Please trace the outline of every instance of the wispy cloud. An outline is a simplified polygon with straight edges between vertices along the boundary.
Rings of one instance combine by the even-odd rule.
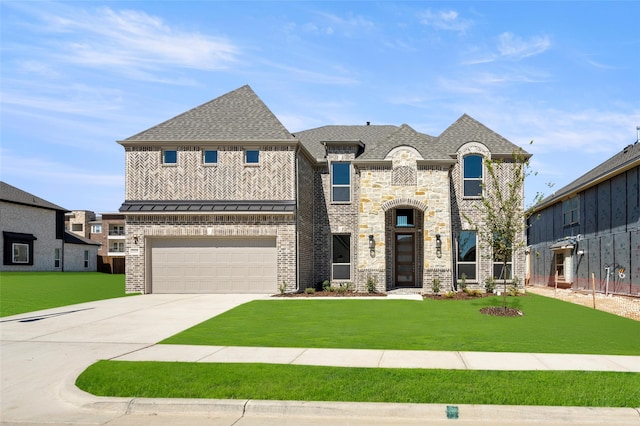
[[[74,185],[80,182],[102,187],[121,187],[124,183],[124,174],[102,174],[93,169],[83,169],[74,167],[70,167],[68,163],[62,163],[39,157],[17,155],[10,151],[5,149],[1,149],[2,158],[3,178],[20,178],[24,175],[25,170],[29,170],[30,177],[38,176],[44,180],[55,181],[59,186],[63,187],[70,184]]]
[[[46,8],[23,8],[41,23],[38,31],[50,34],[46,46],[34,46],[44,57],[53,59],[60,67],[71,64],[94,68],[109,68],[139,79],[159,81],[164,80],[153,75],[161,69],[165,75],[168,68],[178,69],[211,70],[224,69],[238,60],[241,53],[240,48],[226,38],[213,36],[170,26],[159,17],[135,10],[117,10],[106,7],[97,9],[81,9],[70,7]],[[39,67],[37,62],[31,61],[22,64],[36,72],[53,72],[50,65],[46,68]]]
[[[546,36],[534,36],[526,40],[517,36],[510,32],[504,32],[498,38],[498,51],[501,56],[507,58],[521,59],[539,54],[549,49],[551,45],[550,37]]]
[[[474,46],[468,49],[464,56],[463,65],[474,65],[490,63],[498,61],[516,61],[543,53],[551,48],[552,44],[551,38],[546,35],[537,35],[526,39],[518,36],[510,32],[504,32],[497,37],[495,47],[490,48],[486,46]]]
[[[423,25],[433,27],[440,30],[453,31],[461,33],[465,32],[473,26],[473,21],[469,19],[461,18],[458,12],[454,10],[439,10],[441,11],[426,10],[418,14],[419,22]]]

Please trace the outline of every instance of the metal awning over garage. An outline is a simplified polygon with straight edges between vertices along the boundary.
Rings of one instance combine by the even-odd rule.
[[[277,262],[275,237],[253,238],[219,238],[158,238],[149,240],[151,257],[151,293],[277,293]]]

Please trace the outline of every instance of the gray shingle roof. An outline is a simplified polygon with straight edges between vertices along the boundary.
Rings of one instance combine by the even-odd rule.
[[[556,191],[534,206],[535,211],[539,210],[562,199],[563,198],[579,192],[587,188],[596,182],[610,175],[612,176],[617,174],[616,172],[632,167],[640,165],[640,143],[636,142],[635,144],[629,145],[621,151],[575,180]]]
[[[149,129],[128,138],[120,142],[153,142],[210,141],[246,141],[269,140],[283,140],[294,139],[290,133],[249,86],[246,85],[168,120]]]
[[[375,145],[369,150],[365,151],[361,158],[364,159],[384,159],[390,151],[399,146],[410,146],[414,148],[421,154],[424,159],[449,159],[446,153],[441,151],[435,143],[435,138],[429,135],[423,134],[416,131],[407,124],[403,124],[392,133],[383,141]]]
[[[511,155],[514,151],[520,148],[500,135],[488,128],[484,125],[466,114],[464,114],[445,130],[437,139],[438,143],[450,154],[454,154],[462,145],[468,142],[479,142],[483,144],[495,155]]]
[[[392,133],[398,129],[398,126],[386,125],[330,125],[294,133],[295,137],[299,139],[301,143],[316,159],[321,160],[325,158],[325,151],[322,142],[339,141],[360,141],[365,144],[365,152],[374,148],[379,144],[383,142]]]
[[[84,238],[74,234],[67,231],[65,231],[64,236],[64,242],[73,244],[92,245],[100,246],[102,244],[101,243],[90,239]]]
[[[0,200],[20,204],[32,206],[51,210],[64,211],[68,211],[68,210],[34,195],[6,183],[0,181]]]

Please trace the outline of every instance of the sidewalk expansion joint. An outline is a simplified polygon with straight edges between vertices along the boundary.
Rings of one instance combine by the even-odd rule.
[[[308,349],[309,348],[303,348],[305,349],[301,352],[288,363],[290,364],[294,364],[297,360],[298,359],[304,354],[305,354]]]
[[[118,360],[116,359],[127,355],[128,355],[150,348],[156,345],[157,344],[146,344],[148,345],[134,350],[133,350],[123,353],[117,355],[107,359],[108,360]]]
[[[455,353],[462,363],[464,367],[464,369],[469,370],[470,368],[469,366],[466,362],[461,352],[460,351],[456,351]]]

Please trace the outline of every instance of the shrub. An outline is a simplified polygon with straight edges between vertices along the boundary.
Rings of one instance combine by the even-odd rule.
[[[495,289],[495,281],[493,277],[488,277],[485,281],[485,288],[487,293],[493,293]]]
[[[516,276],[514,276],[512,280],[512,282],[508,289],[508,294],[511,296],[516,296],[519,294],[520,278]]]
[[[329,280],[324,280],[322,283],[322,290],[325,291],[331,291],[331,284]]]
[[[450,291],[445,294],[445,298],[447,298],[451,299],[455,297],[455,293],[454,291]]]
[[[305,293],[308,294],[315,294],[315,288],[311,287],[307,287],[305,290]]]
[[[281,285],[279,287],[280,294],[284,294],[286,292],[287,286],[286,281],[283,280]]]
[[[432,292],[435,294],[439,294],[441,288],[440,283],[440,279],[436,277],[436,278],[433,279],[432,286]]]
[[[373,276],[369,275],[367,279],[367,289],[368,293],[376,293],[377,281],[377,279]]]
[[[480,297],[482,296],[482,292],[479,290],[475,289],[467,292],[467,294],[473,297]]]
[[[460,281],[460,286],[462,290],[466,292],[467,288],[467,284],[466,279],[467,281],[467,276],[464,272],[461,276]]]

